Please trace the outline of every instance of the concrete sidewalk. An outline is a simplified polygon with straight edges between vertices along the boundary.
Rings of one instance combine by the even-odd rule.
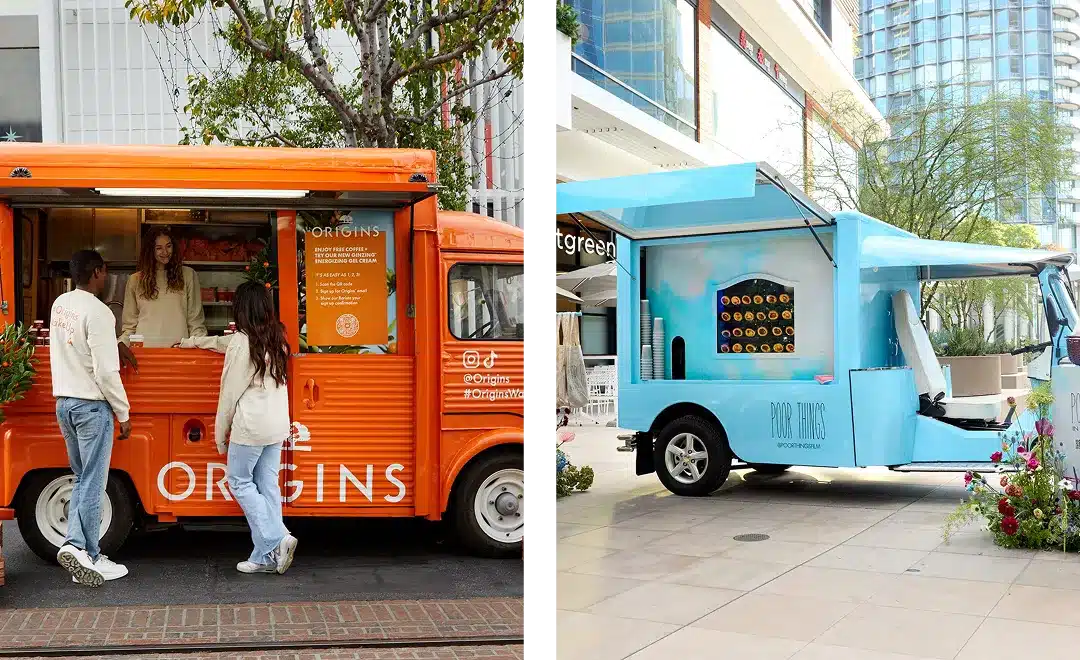
[[[558,501],[558,657],[562,660],[668,659],[795,660],[1010,660],[1036,653],[1065,653],[1080,641],[1080,555],[1006,550],[993,545],[990,534],[971,527],[944,544],[941,525],[964,495],[961,475],[905,475],[882,470],[840,470],[797,468],[774,478],[746,471],[735,472],[721,491],[708,498],[680,498],[667,493],[654,475],[634,476],[632,454],[616,453],[616,429],[571,427],[578,437],[565,447],[573,464],[593,466],[597,473],[594,489]],[[767,536],[753,543],[734,538],[753,533]]]

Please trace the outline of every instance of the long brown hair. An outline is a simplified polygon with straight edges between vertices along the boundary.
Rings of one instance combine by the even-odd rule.
[[[234,311],[238,330],[247,335],[250,347],[250,357],[255,369],[255,378],[262,381],[267,374],[280,386],[285,385],[288,348],[283,325],[276,319],[271,293],[265,286],[254,282],[244,282],[237,287],[234,296]]]
[[[181,291],[183,287],[182,255],[176,242],[167,228],[162,227],[153,230],[144,236],[137,264],[137,271],[140,276],[139,287],[139,293],[146,299],[151,300],[156,299],[158,293],[157,289],[156,274],[158,266],[155,255],[155,245],[158,237],[164,236],[169,239],[173,247],[173,253],[165,268],[165,272],[168,291]]]

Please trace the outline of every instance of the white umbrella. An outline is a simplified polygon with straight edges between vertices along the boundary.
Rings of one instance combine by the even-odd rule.
[[[593,290],[606,289],[614,289],[616,285],[617,264],[614,260],[556,275],[556,281],[572,291],[577,291],[587,282]]]
[[[590,307],[607,307],[615,305],[617,298],[617,290],[613,289],[606,289],[602,290],[593,290],[582,294],[583,304]]]
[[[556,286],[556,293],[557,295],[575,302],[583,302],[583,299],[575,294],[564,289],[560,287]]]

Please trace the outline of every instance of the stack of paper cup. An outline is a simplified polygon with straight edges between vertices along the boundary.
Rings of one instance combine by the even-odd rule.
[[[665,350],[666,346],[665,335],[664,320],[660,317],[653,318],[652,341],[653,375],[654,379],[665,379],[666,375],[665,366]]]
[[[641,300],[640,320],[641,344],[651,346],[652,344],[652,317],[648,300]]]
[[[642,380],[653,379],[653,368],[652,345],[643,345],[641,348],[641,376]]]

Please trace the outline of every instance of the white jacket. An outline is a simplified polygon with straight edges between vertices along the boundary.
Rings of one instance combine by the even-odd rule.
[[[226,441],[252,446],[264,446],[286,441],[290,433],[289,405],[287,383],[279,386],[267,373],[262,382],[255,382],[255,369],[250,356],[249,340],[245,333],[238,332],[228,336],[210,336],[181,339],[181,348],[202,348],[225,353],[225,361],[222,373],[215,427],[215,441],[220,453],[226,453]]]

